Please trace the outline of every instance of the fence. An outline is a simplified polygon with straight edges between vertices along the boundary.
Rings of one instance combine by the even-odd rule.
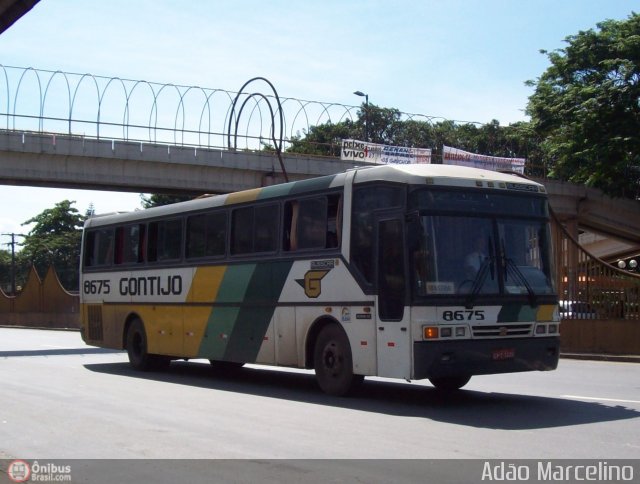
[[[44,279],[41,279],[36,270],[32,267],[23,289],[15,296],[9,296],[0,290],[0,324],[16,326],[39,327],[74,328],[80,328],[79,307],[79,297],[65,290],[61,284],[53,268],[49,268]]]
[[[552,225],[556,258],[557,281],[560,315],[562,319],[561,332],[563,352],[575,352],[640,355],[640,276],[617,268],[601,260],[584,249],[579,243],[554,216]]]

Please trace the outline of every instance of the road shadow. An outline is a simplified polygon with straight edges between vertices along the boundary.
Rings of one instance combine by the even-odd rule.
[[[605,405],[597,402],[585,402],[560,398],[465,390],[447,394],[428,386],[392,382],[367,380],[351,397],[333,397],[322,393],[317,385],[313,374],[249,367],[223,371],[214,369],[208,363],[190,362],[172,362],[170,369],[163,372],[137,372],[124,363],[95,363],[83,365],[90,371],[132,378],[151,380],[174,384],[267,397],[404,417],[422,418],[472,427],[507,430],[524,430],[571,426],[639,418],[640,412],[626,407]]]
[[[0,358],[5,357],[46,356],[78,355],[87,354],[100,354],[119,353],[123,353],[123,351],[110,349],[86,347],[87,348],[71,348],[49,349],[27,350],[4,351],[0,351]]]

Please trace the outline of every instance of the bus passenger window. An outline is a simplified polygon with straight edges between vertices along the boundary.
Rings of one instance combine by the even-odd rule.
[[[231,251],[232,255],[248,254],[258,252],[273,252],[277,250],[278,244],[278,228],[279,212],[278,205],[274,204],[254,207],[248,207],[237,209],[232,212],[231,245]]]
[[[253,231],[254,211],[253,207],[249,207],[238,209],[233,211],[232,216],[231,247],[231,253],[235,255],[240,254],[244,254],[253,252]]]
[[[86,238],[84,252],[84,263],[86,267],[104,266],[112,264],[114,240],[114,231],[111,229],[103,229],[88,232]]]
[[[255,206],[254,247],[254,252],[272,252],[277,250],[279,209],[277,205]]]
[[[144,230],[145,226],[141,224],[137,224],[123,227],[116,228],[116,243],[115,264],[124,264],[139,263],[144,261],[143,254],[143,246]]]
[[[327,197],[312,198],[286,202],[285,211],[289,218],[287,222],[288,229],[284,232],[289,234],[289,244],[285,243],[285,249],[292,251],[310,249],[323,249],[327,247],[328,234],[327,221]],[[334,236],[333,247],[337,246],[337,241]]]
[[[175,219],[149,223],[149,230],[147,252],[147,259],[149,262],[177,260],[181,258],[182,240],[182,219]]]
[[[187,258],[214,257],[224,256],[226,250],[226,221],[227,217],[225,212],[217,212],[190,216],[187,220]]]

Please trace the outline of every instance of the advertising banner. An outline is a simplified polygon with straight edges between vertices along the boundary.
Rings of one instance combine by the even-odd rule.
[[[402,164],[421,163],[426,164],[431,163],[431,149],[405,147],[377,144],[355,140],[347,139],[342,141],[341,160],[350,161],[358,161],[367,163],[382,164]]]
[[[455,148],[443,146],[443,164],[459,165],[464,166],[479,168],[496,171],[511,171],[523,174],[524,172],[525,158],[512,158],[489,156],[472,153]]]

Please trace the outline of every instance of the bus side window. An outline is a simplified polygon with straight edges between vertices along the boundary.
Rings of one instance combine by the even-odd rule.
[[[147,260],[150,262],[167,261],[180,259],[182,247],[182,219],[172,219],[149,223],[149,230],[147,248]]]
[[[247,207],[234,210],[232,213],[231,249],[233,255],[250,253],[253,252],[253,233],[254,211],[253,207]]]
[[[298,249],[314,249],[325,248],[326,244],[326,230],[327,208],[326,197],[321,198],[305,199],[300,201],[300,212],[297,227]]]
[[[285,203],[284,249],[290,251],[313,249],[338,248],[339,243],[338,228],[341,206],[339,194],[291,201]]]
[[[326,248],[335,248],[339,247],[341,238],[342,210],[342,197],[338,195],[333,195],[328,197],[327,230],[327,241]]]
[[[232,212],[231,241],[231,255],[238,255],[259,252],[273,252],[277,250],[278,246],[279,220],[279,207],[276,203],[253,207],[246,207],[237,209]]]
[[[115,264],[123,264],[140,263],[144,261],[143,254],[143,250],[144,231],[145,227],[142,223],[116,228],[116,241]]]
[[[88,232],[87,235],[85,245],[84,262],[86,267],[106,266],[112,264],[114,240],[114,233],[113,229],[102,229]]]
[[[374,282],[373,263],[374,211],[399,207],[403,205],[404,189],[396,186],[377,185],[365,186],[354,191],[351,226],[351,262],[355,265],[365,281],[371,284]]]
[[[226,249],[227,217],[225,212],[215,212],[211,213],[201,214],[188,217],[187,222],[187,258],[212,257],[217,257],[224,256]]]
[[[255,207],[254,234],[254,252],[275,252],[278,247],[279,221],[279,206],[274,204],[259,206]]]

